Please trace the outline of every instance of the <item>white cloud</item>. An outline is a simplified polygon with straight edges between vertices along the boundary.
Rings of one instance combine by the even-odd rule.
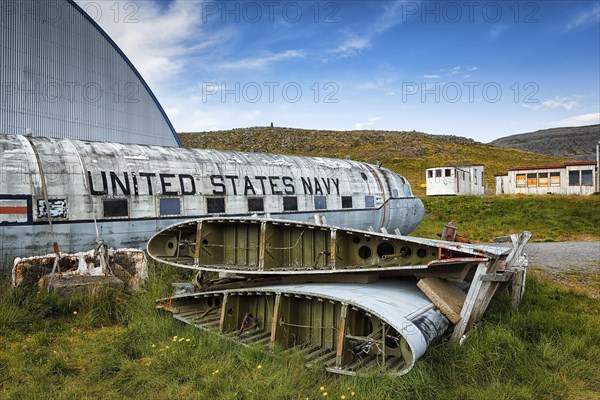
[[[359,54],[362,50],[371,46],[370,40],[366,38],[360,38],[356,37],[347,40],[341,44],[337,47],[333,49],[328,50],[327,52],[338,56],[339,58],[343,58],[355,56]]]
[[[572,95],[563,97],[557,96],[552,99],[548,99],[536,104],[524,104],[524,107],[534,110],[547,109],[554,109],[561,108],[568,111],[577,107],[580,105],[579,100],[583,97],[576,95]]]
[[[426,74],[422,76],[424,77],[422,78],[429,79],[437,79],[442,77],[439,75],[430,74]]]
[[[223,31],[210,33],[203,32],[201,28],[201,3],[192,1],[177,0],[165,7],[157,3],[148,1],[141,2],[119,1],[102,2],[78,0],[78,4],[101,26],[123,51],[150,85],[166,80],[182,71],[186,64],[186,58],[190,55],[217,44],[227,39],[227,33]]]
[[[581,12],[573,17],[567,24],[564,29],[568,31],[582,27],[590,26],[599,22],[600,20],[600,4],[597,3],[589,9]]]
[[[371,47],[374,40],[377,36],[393,28],[397,25],[402,22],[401,14],[403,5],[402,1],[396,1],[392,2],[381,2],[383,10],[377,18],[364,29],[362,34],[353,36],[345,40],[335,48],[327,50],[327,52],[341,58],[353,57],[359,55],[365,49]]]
[[[278,53],[269,53],[253,58],[249,58],[223,63],[218,66],[219,69],[226,69],[230,70],[235,69],[261,69],[266,67],[272,63],[292,59],[303,58],[305,55],[303,51],[299,50],[288,50]]]
[[[379,117],[368,117],[366,122],[359,122],[355,124],[355,128],[358,130],[362,130],[366,127],[374,125],[377,121],[381,120],[381,118]]]
[[[549,124],[552,126],[560,127],[567,126],[582,126],[587,125],[600,124],[600,113],[586,113],[588,114],[583,114],[556,121],[551,121]]]

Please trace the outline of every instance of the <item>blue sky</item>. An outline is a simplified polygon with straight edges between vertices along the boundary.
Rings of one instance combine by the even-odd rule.
[[[121,47],[154,91],[177,131],[198,131],[269,125],[314,129],[352,130],[356,129],[415,130],[437,134],[455,134],[486,142],[505,135],[559,126],[573,126],[600,123],[600,1],[431,1],[242,1],[145,1],[126,2],[78,2]]]

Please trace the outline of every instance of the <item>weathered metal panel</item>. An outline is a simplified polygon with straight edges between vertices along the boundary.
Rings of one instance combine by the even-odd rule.
[[[9,257],[49,254],[53,242],[59,242],[64,251],[75,252],[93,247],[96,236],[94,220],[98,221],[98,232],[114,247],[142,247],[154,232],[178,221],[209,216],[208,199],[221,198],[226,209],[210,215],[269,215],[274,218],[314,222],[315,215],[329,224],[364,230],[385,228],[391,231],[398,229],[405,234],[413,230],[424,216],[423,203],[411,193],[410,184],[394,172],[356,161],[318,158],[191,149],[7,135],[0,135],[1,167],[0,198],[18,195],[31,201],[31,222],[18,224],[0,223],[2,261],[10,261]],[[181,215],[160,215],[160,201],[165,198],[179,199]],[[249,211],[248,197],[264,198],[264,211]],[[285,210],[283,205],[285,196],[297,198],[298,209]],[[317,211],[314,199],[318,196],[326,197],[327,209]],[[342,208],[342,196],[352,196],[352,208]],[[369,196],[374,199],[372,206],[366,208],[364,199]],[[47,199],[50,219],[44,212]]]
[[[99,26],[71,0],[21,0],[2,2],[0,16],[0,83],[0,134],[25,134],[28,129],[36,136],[41,136],[173,146],[179,146],[179,141],[173,128],[164,111],[147,85],[128,59]]]
[[[202,312],[201,318],[197,318],[199,308],[207,298],[237,298],[237,302],[221,306],[230,315],[238,315],[238,322],[233,327],[238,328],[239,320],[255,301],[253,296],[289,296],[287,304],[267,314],[279,320],[274,323],[257,318],[258,326],[277,343],[287,348],[308,348],[319,352],[309,344],[325,349],[337,349],[338,358],[325,365],[329,371],[344,374],[354,374],[357,370],[353,366],[362,367],[355,345],[359,342],[368,344],[377,349],[371,365],[386,369],[393,364],[392,372],[399,376],[407,373],[424,353],[429,345],[440,337],[449,326],[448,320],[438,311],[427,297],[411,282],[391,280],[369,284],[321,283],[290,285],[269,285],[250,288],[182,295],[159,300],[159,304],[184,322],[191,323],[202,329],[211,329],[211,323],[203,322],[208,312]],[[390,329],[383,339],[374,335],[375,320],[379,320],[399,334],[408,346],[397,342],[390,347]],[[317,304],[323,304],[324,312],[311,321],[300,316],[292,323],[281,319],[282,314],[290,316],[290,305],[295,305],[295,309],[306,317],[308,312],[315,313]],[[271,332],[279,326],[298,329],[293,332],[297,341],[288,342],[277,332]],[[305,337],[301,334],[304,328],[319,332],[333,330],[337,334],[330,336],[324,335],[313,339],[311,343],[307,343],[311,335]],[[249,344],[253,342],[244,339],[241,328],[237,333],[221,329],[221,333]],[[344,307],[337,316],[335,307],[329,313],[326,307],[340,305]],[[356,311],[344,319],[344,309]],[[362,328],[370,324],[374,330],[370,333]],[[386,360],[386,351],[390,360],[393,354],[397,361]],[[307,361],[314,362],[314,357],[307,356]],[[301,302],[315,302],[307,304],[303,308]],[[348,339],[356,340],[353,345]],[[402,347],[401,355],[397,347]],[[376,343],[381,339],[385,343]],[[272,306],[278,303],[273,301]],[[358,320],[353,321],[351,316]]]

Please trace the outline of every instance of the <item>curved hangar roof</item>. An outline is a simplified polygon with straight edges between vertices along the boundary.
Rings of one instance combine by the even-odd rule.
[[[1,3],[0,19],[0,133],[13,134],[23,134],[30,130],[33,135],[38,136],[169,146],[181,146],[174,129],[160,104],[144,80],[129,60],[98,24],[71,0],[21,0]]]

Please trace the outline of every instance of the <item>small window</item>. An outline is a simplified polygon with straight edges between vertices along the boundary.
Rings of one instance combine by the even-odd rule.
[[[450,177],[452,173],[451,174],[452,170],[450,169],[445,169],[445,177]]]
[[[352,201],[352,196],[342,196],[342,208],[346,208],[345,209],[354,207],[353,206]]]
[[[541,187],[548,187],[548,173],[539,173],[538,176],[538,186]]]
[[[314,199],[314,204],[315,210],[318,210],[327,209],[327,204],[326,197],[324,196],[315,196]]]
[[[477,170],[474,170],[473,174],[474,184],[477,185]]]
[[[581,173],[581,184],[584,185],[590,186],[593,185],[593,181],[592,176],[593,178],[592,170],[582,170]]]
[[[365,207],[369,208],[373,208],[375,206],[374,197],[375,196],[365,196]]]
[[[524,174],[517,174],[516,177],[516,187],[526,187],[526,175]]]
[[[428,173],[428,178],[432,178],[433,176],[433,170],[429,170],[427,171]]]
[[[551,172],[550,175],[550,186],[560,186],[560,172]]]
[[[481,183],[483,187],[484,178],[484,174],[482,170],[481,175]]]
[[[224,213],[225,211],[225,199],[222,197],[215,197],[213,198],[208,198],[206,199],[207,203],[207,211],[209,214],[216,213]]]
[[[537,174],[535,173],[528,173],[527,176],[527,187],[536,187],[537,185]]]
[[[577,171],[569,171],[569,185],[572,186],[580,185],[580,171],[576,170]]]
[[[298,206],[297,197],[283,197],[283,207],[284,211],[296,211],[298,210]]]
[[[436,169],[435,171],[435,175],[436,177],[440,177],[442,176],[442,172],[441,169]]]
[[[104,199],[103,201],[104,213],[104,217],[107,218],[122,217],[126,217],[129,215],[128,210],[128,199]]]
[[[159,211],[161,216],[170,215],[180,215],[181,211],[180,198],[161,198],[160,200]]]
[[[263,212],[264,210],[264,200],[261,196],[256,198],[248,198],[248,211],[251,212]]]

